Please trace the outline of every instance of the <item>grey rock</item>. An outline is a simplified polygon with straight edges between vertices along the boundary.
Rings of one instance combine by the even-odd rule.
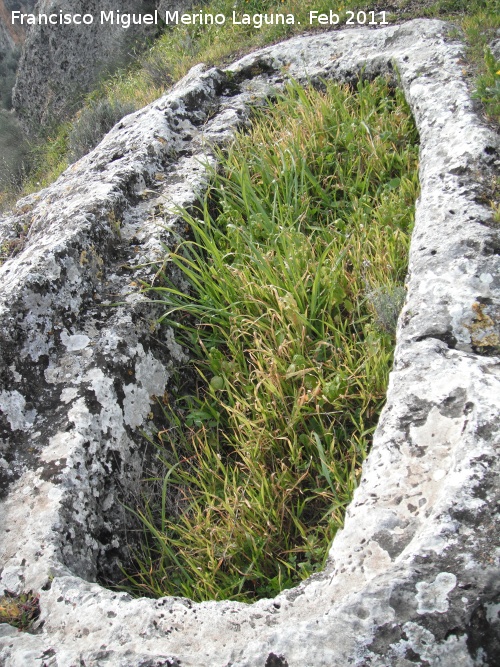
[[[220,667],[327,667],[349,665],[360,667],[472,667],[498,664],[500,652],[499,475],[499,230],[489,203],[489,185],[499,169],[499,138],[478,118],[459,64],[464,45],[452,40],[443,22],[420,20],[376,30],[356,29],[299,37],[254,53],[223,70],[196,68],[165,97],[121,121],[93,152],[68,169],[54,185],[19,202],[12,215],[0,221],[0,238],[12,241],[15,229],[22,248],[0,268],[0,386],[4,498],[0,507],[3,536],[0,552],[3,588],[39,591],[43,625],[36,635],[0,633],[1,665],[74,665]],[[274,598],[250,605],[228,602],[193,603],[183,598],[135,599],[94,584],[96,576],[113,576],[116,560],[126,556],[127,533],[120,501],[138,492],[142,470],[155,462],[137,431],[146,428],[154,400],[169,385],[171,369],[184,358],[173,332],[161,342],[150,325],[159,312],[133,285],[142,279],[153,281],[165,250],[182,233],[174,204],[191,205],[205,186],[214,142],[225,142],[248,118],[248,105],[283,84],[284,73],[306,83],[326,76],[349,82],[383,73],[400,82],[413,112],[421,136],[420,191],[411,248],[406,302],[398,323],[396,354],[385,407],[342,531],[335,536],[324,571]]]
[[[167,5],[182,10],[192,6],[193,0],[172,0],[169,4],[158,0],[127,0],[118,4],[113,0],[39,0],[35,13],[53,13],[90,14],[96,18],[92,25],[36,25],[30,27],[21,59],[13,95],[13,106],[25,126],[32,131],[39,131],[40,126],[52,126],[75,110],[83,95],[94,87],[100,76],[115,69],[129,60],[132,52],[141,50],[159,30],[159,26],[133,25],[127,28],[116,22],[101,25],[100,20],[101,11],[125,14],[145,14]]]
[[[2,60],[8,52],[13,51],[15,47],[15,43],[13,37],[10,33],[8,29],[8,25],[2,20],[0,20],[0,60]]]
[[[492,42],[491,43],[489,47],[495,59],[495,60],[500,61],[500,37]]]
[[[11,11],[14,9],[27,11],[33,8],[34,0],[0,0],[0,106],[10,107],[11,90],[14,84],[15,78],[15,70],[19,57],[21,46],[24,41],[26,33],[26,26],[13,25],[11,21]],[[0,132],[5,121],[5,116],[0,119]]]
[[[13,25],[11,19],[11,13],[13,10],[28,11],[32,10],[36,0],[0,0],[0,61],[8,52],[13,50],[16,46],[21,44],[24,40],[26,32],[26,26],[17,25]]]

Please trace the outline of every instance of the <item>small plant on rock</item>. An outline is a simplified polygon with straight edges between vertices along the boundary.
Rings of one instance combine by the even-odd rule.
[[[0,597],[0,623],[7,623],[23,631],[29,631],[40,615],[39,600],[37,596],[30,592],[18,595],[7,593]]]
[[[486,73],[482,75],[478,78],[476,90],[474,96],[482,102],[485,106],[487,113],[493,117],[500,118],[500,60],[496,60],[490,49],[486,47],[485,52],[484,60],[486,68]]]
[[[395,337],[397,323],[399,315],[404,303],[406,293],[404,287],[398,285],[394,286],[383,286],[367,293],[367,299],[375,314],[375,321],[378,327],[383,331]]]

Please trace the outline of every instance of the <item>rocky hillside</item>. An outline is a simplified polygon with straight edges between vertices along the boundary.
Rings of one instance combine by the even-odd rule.
[[[92,88],[103,72],[112,70],[125,62],[133,51],[139,50],[158,32],[158,27],[141,25],[125,29],[120,24],[99,24],[100,11],[144,14],[158,9],[185,8],[193,4],[188,0],[166,1],[154,0],[125,0],[118,5],[114,0],[40,0],[38,7],[41,12],[68,12],[74,14],[91,14],[97,18],[92,25],[36,25],[30,29],[20,62],[13,98],[14,108],[26,127],[33,129],[56,122],[70,113],[81,96]]]

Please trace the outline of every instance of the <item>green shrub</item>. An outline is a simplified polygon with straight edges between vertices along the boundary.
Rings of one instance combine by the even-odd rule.
[[[68,145],[69,149],[69,159],[73,162],[85,155],[96,146],[110,129],[126,115],[134,111],[136,107],[131,103],[106,98],[97,101],[93,101],[81,111],[73,125],[69,135]]]

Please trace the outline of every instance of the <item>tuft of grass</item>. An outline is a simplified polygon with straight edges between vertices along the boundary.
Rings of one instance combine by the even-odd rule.
[[[30,631],[33,625],[40,615],[39,601],[37,596],[30,592],[18,595],[7,593],[0,597],[0,623],[7,623],[17,628],[22,631]]]
[[[486,68],[486,72],[477,79],[477,87],[474,96],[482,102],[488,115],[494,118],[500,118],[500,60],[496,60],[490,49],[486,47],[484,58]]]
[[[398,317],[403,306],[406,294],[404,287],[397,285],[389,287],[384,286],[368,292],[367,296],[368,302],[373,309],[375,316],[375,322],[382,330],[391,335],[395,336]]]
[[[138,593],[155,596],[180,595],[197,600],[229,598],[244,601],[277,594],[321,568],[354,490],[385,395],[394,339],[376,324],[365,293],[383,288],[391,291],[405,279],[408,244],[418,186],[417,175],[418,136],[401,91],[380,80],[372,84],[360,82],[356,90],[325,82],[323,92],[294,85],[257,114],[250,134],[242,134],[220,159],[222,166],[197,214],[182,213],[192,235],[166,256],[163,285],[152,292],[165,305],[164,321],[173,326],[192,356],[195,377],[184,398],[164,408],[168,425],[154,440],[167,474],[154,482],[158,492],[136,511],[143,521],[145,537],[133,571],[127,573],[128,586]],[[167,277],[178,272],[191,285],[188,295]]]
[[[500,68],[500,62],[496,61],[490,50],[489,46],[498,35],[500,28],[500,14],[498,0],[475,0],[472,5],[466,12],[460,23],[467,47],[468,67],[466,72],[474,78],[475,86],[474,96],[481,101],[488,116],[496,123],[500,122]]]

